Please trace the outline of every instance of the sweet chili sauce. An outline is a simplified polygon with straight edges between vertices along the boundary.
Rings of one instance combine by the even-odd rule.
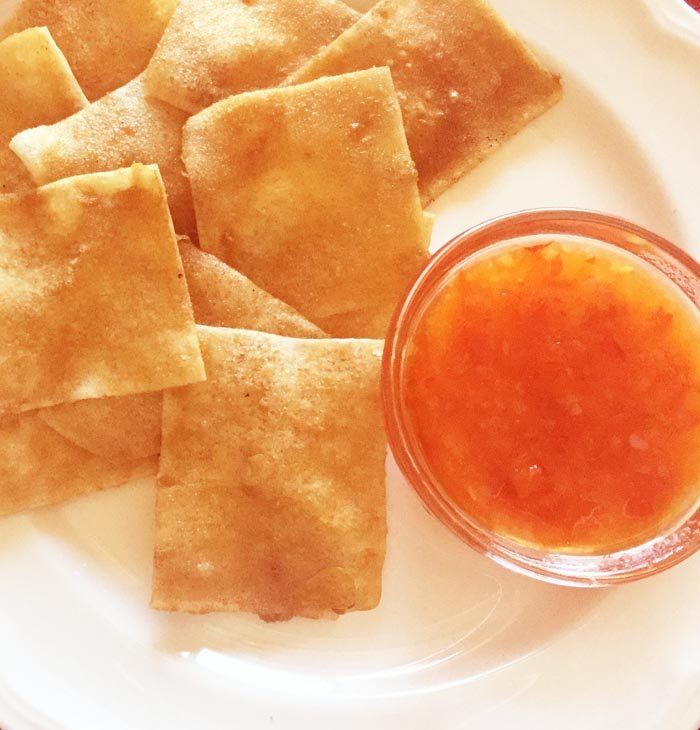
[[[456,271],[431,301],[417,323],[404,363],[406,414],[425,465],[450,498],[483,527],[524,544],[553,550],[601,554],[640,543],[677,524],[697,502],[700,495],[700,317],[683,295],[646,263],[603,244],[582,244],[562,239],[540,245],[499,248]]]

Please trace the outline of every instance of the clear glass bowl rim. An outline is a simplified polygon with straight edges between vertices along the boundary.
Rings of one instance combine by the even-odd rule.
[[[700,309],[700,264],[679,247],[659,235],[617,216],[581,209],[556,209],[552,208],[521,211],[494,218],[470,228],[453,238],[432,256],[396,308],[387,331],[382,367],[382,395],[385,424],[390,448],[399,468],[422,502],[424,507],[466,544],[513,571],[551,583],[582,587],[597,587],[628,582],[661,572],[681,562],[700,549],[700,508],[670,532],[636,546],[607,555],[590,555],[549,552],[525,547],[501,537],[466,519],[463,512],[440,491],[418,463],[409,442],[407,426],[401,408],[401,366],[403,350],[409,342],[408,332],[421,305],[448,273],[467,258],[487,247],[503,241],[534,235],[562,234],[598,240],[624,249],[638,256],[651,255],[653,260],[663,261],[684,272],[683,283],[673,279],[666,270],[657,269],[681,287],[690,300]]]

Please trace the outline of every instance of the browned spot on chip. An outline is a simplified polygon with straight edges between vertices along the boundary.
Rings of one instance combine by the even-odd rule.
[[[251,3],[240,0],[181,0],[150,62],[147,72],[147,87],[152,95],[191,113],[196,112],[227,96],[245,91],[276,86],[303,62],[336,37],[360,16],[339,0],[257,0]]]
[[[178,0],[102,0],[98,3],[93,0],[19,0],[10,18],[0,29],[0,38],[34,26],[47,26],[68,60],[82,89],[91,101],[121,86],[144,70],[176,5]]]
[[[0,412],[24,411],[67,401],[156,390],[201,380],[205,377],[186,284],[178,275],[183,272],[158,168],[136,165],[129,169],[70,178],[25,194],[0,196]]]
[[[60,503],[87,493],[122,484],[136,477],[150,476],[155,473],[156,464],[154,459],[116,466],[74,445],[43,423],[35,413],[0,418],[0,516]]]
[[[179,233],[189,233],[195,230],[194,212],[189,185],[181,158],[182,127],[188,116],[171,105],[145,97],[143,77],[139,76],[121,88],[107,95],[80,112],[56,124],[25,130],[13,138],[11,148],[26,165],[35,183],[41,185],[69,176],[111,170],[137,163],[158,163],[164,181],[175,228]]]
[[[85,106],[87,102],[64,57],[46,28],[32,28],[0,41],[0,86],[3,96],[3,108],[0,117],[0,191],[5,193],[33,187],[29,176],[17,156],[9,149],[8,145],[13,136],[21,130],[41,124],[50,124],[72,114]]]
[[[559,79],[540,65],[531,53],[482,0],[381,0],[363,17],[287,80],[293,84],[374,66],[389,66],[401,105],[409,147],[419,173],[419,184],[424,205],[433,200],[468,170],[478,164],[486,155],[557,101],[561,94]]]
[[[297,615],[317,618],[376,607],[380,597],[386,533],[385,475],[384,464],[386,448],[379,397],[379,378],[382,342],[369,340],[301,340],[247,331],[199,327],[208,382],[166,392],[163,413],[163,441],[157,498],[155,566],[152,605],[157,609],[196,612],[235,610],[255,612],[266,620],[285,620]]]
[[[228,98],[190,119],[185,127],[183,149],[197,211],[201,247],[224,260],[274,296],[285,302],[332,335],[381,337],[399,296],[424,263],[427,253],[427,227],[421,209],[414,167],[407,148],[399,109],[388,69],[373,69],[288,88],[254,92]],[[334,331],[327,323],[344,314],[354,325]],[[372,312],[371,318],[363,319],[359,310]]]

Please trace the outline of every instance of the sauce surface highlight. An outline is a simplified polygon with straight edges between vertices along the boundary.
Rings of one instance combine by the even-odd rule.
[[[483,527],[528,545],[572,552],[602,553],[638,544],[675,525],[697,501],[700,491],[700,318],[683,296],[648,266],[610,247],[555,241],[539,246],[502,248],[458,270],[429,304],[414,332],[404,364],[404,402],[408,419],[427,466],[449,496]]]

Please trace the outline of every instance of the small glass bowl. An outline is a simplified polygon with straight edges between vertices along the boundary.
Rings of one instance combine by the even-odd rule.
[[[573,240],[600,242],[624,249],[652,265],[684,293],[691,304],[700,310],[700,265],[675,245],[645,229],[619,218],[589,211],[543,209],[512,214],[483,223],[457,236],[434,255],[397,308],[388,329],[383,362],[382,393],[389,444],[399,467],[428,510],[463,541],[500,564],[522,574],[560,585],[594,587],[627,582],[660,572],[684,560],[700,548],[700,478],[698,485],[699,499],[692,511],[669,530],[639,545],[607,554],[584,554],[556,552],[528,547],[491,531],[479,524],[450,498],[430,472],[420,455],[420,448],[412,435],[403,400],[403,362],[414,330],[427,304],[456,269],[488,247],[521,242],[529,245],[554,234]]]

